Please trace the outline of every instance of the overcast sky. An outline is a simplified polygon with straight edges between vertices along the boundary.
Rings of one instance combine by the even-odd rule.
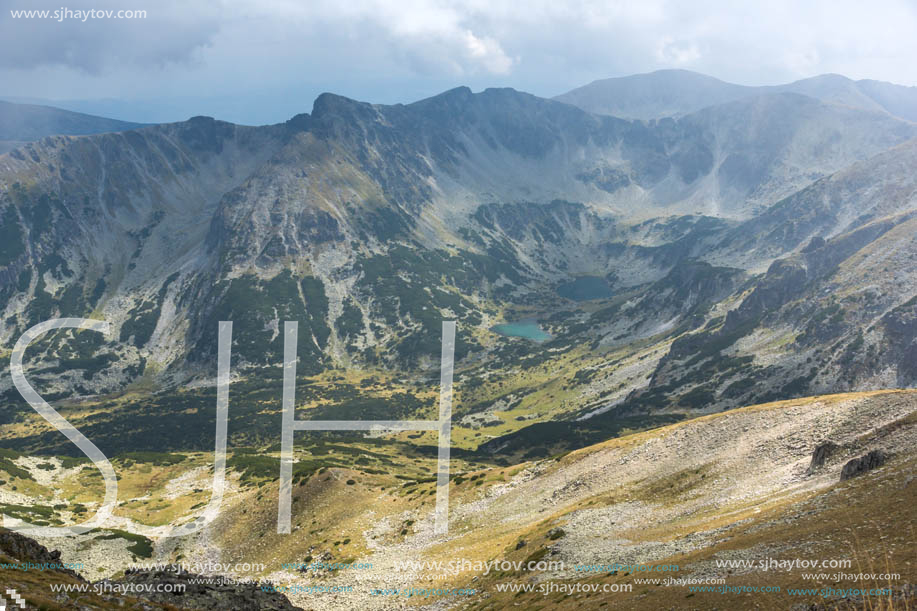
[[[776,84],[827,72],[917,86],[917,0],[771,0],[755,2],[729,0],[545,1],[469,0],[465,2],[423,0],[75,0],[54,4],[40,0],[0,0],[0,98],[60,100],[71,107],[139,121],[181,120],[198,113],[249,124],[279,122],[299,112],[310,112],[314,98],[323,90],[380,103],[410,102],[462,84],[475,90],[504,85],[549,97],[601,78],[672,68],[690,69],[742,84]],[[63,4],[72,10],[146,10],[147,19],[13,19],[11,10],[61,9]]]

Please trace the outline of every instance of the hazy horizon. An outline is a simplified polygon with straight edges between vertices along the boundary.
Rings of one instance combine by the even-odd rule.
[[[669,69],[687,69],[741,85],[776,85],[827,73],[917,86],[917,68],[907,58],[917,56],[917,7],[905,1],[889,0],[869,7],[855,2],[771,3],[738,7],[718,0],[683,6],[663,0],[639,3],[531,3],[522,11],[508,3],[414,1],[395,5],[369,0],[344,5],[328,2],[202,2],[190,7],[169,0],[154,6],[127,6],[108,0],[93,3],[84,10],[144,10],[142,19],[13,17],[19,10],[60,10],[66,7],[0,0],[0,97],[49,101],[68,109],[142,122],[176,121],[203,114],[245,124],[273,123],[310,110],[315,97],[325,91],[377,103],[407,103],[462,85],[477,91],[490,87],[510,87],[548,98],[597,80]]]
[[[204,115],[239,124],[252,125],[280,124],[298,114],[311,113],[314,99],[326,92],[344,96],[338,91],[319,91],[312,100],[306,103],[306,107],[266,121],[233,121],[232,116],[251,105],[239,100],[225,100],[213,98],[157,100],[153,99],[130,100],[118,99],[61,99],[39,98],[0,95],[0,100],[20,104],[41,105],[118,120],[152,124],[184,121],[191,117]],[[376,104],[408,104],[432,97],[456,88],[469,86],[459,83],[420,98],[389,101],[355,98],[360,101]],[[596,79],[576,86],[568,90],[540,96],[546,98],[554,98],[574,89],[601,81],[684,69],[663,69],[643,73],[634,73]],[[718,79],[723,82],[748,86],[764,86],[781,85],[787,83],[735,83],[707,74],[691,70],[687,72]],[[194,112],[183,114],[185,108],[192,108],[196,105],[202,108],[214,108],[224,111],[215,113]],[[839,76],[857,82],[846,75],[834,73],[822,73],[796,80],[801,81],[827,76]],[[488,88],[472,89],[476,93]],[[533,92],[521,90],[527,94]],[[875,79],[858,79],[863,80],[879,80]]]

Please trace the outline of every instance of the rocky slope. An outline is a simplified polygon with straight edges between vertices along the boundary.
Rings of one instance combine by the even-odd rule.
[[[219,578],[211,577],[208,584],[203,576],[190,574],[180,570],[132,570],[120,579],[89,583],[77,572],[64,568],[37,568],[64,566],[60,551],[51,551],[34,540],[14,532],[0,529],[0,557],[5,562],[0,572],[4,579],[4,589],[12,588],[29,604],[45,610],[124,608],[150,610],[155,609],[195,611],[233,609],[241,611],[293,611],[298,610],[280,593],[265,591],[259,583],[253,581],[221,584]],[[52,592],[52,586],[87,586],[87,592]],[[132,587],[137,594],[128,597],[116,591],[120,587]],[[27,575],[29,571],[39,574],[38,578]],[[150,587],[152,591],[140,592],[144,586]],[[13,565],[30,568],[12,568]],[[169,591],[154,591],[158,588]]]
[[[141,552],[121,530],[99,538],[113,547],[81,572],[92,575],[100,567],[114,583],[189,583],[189,598],[154,597],[158,604],[210,609],[215,601],[233,599],[240,609],[259,596],[265,608],[287,608],[277,594],[244,587],[244,579],[265,580],[287,592],[293,604],[311,609],[392,609],[409,604],[438,609],[548,605],[552,608],[600,608],[610,602],[623,609],[746,607],[821,604],[858,609],[857,602],[818,594],[792,595],[787,588],[864,587],[849,577],[818,581],[804,568],[766,569],[760,561],[849,560],[843,574],[897,572],[892,581],[869,581],[869,587],[891,587],[894,601],[913,600],[914,550],[908,525],[915,519],[913,503],[902,502],[914,489],[917,396],[914,391],[883,391],[813,397],[736,409],[616,438],[563,455],[506,466],[454,459],[448,536],[433,534],[431,473],[436,460],[364,441],[351,446],[359,460],[344,465],[341,444],[325,456],[303,439],[301,464],[316,463],[300,474],[294,488],[293,533],[276,534],[276,472],[250,473],[251,463],[231,461],[232,481],[219,519],[201,534],[182,541],[158,539]],[[173,498],[172,520],[189,518],[201,496],[184,486],[211,457],[148,454],[117,465],[126,497],[116,514],[150,521],[161,498]],[[263,564],[263,570],[232,571],[228,587],[202,587],[193,576],[153,570],[115,574],[127,564],[138,563],[137,552],[149,563],[209,563],[226,567]],[[37,562],[90,562],[85,543],[64,546],[60,556],[12,534],[0,538],[5,555]],[[505,584],[545,584],[612,583],[633,585],[631,592],[571,595],[500,591]],[[729,586],[781,586],[780,592],[750,598],[742,592],[693,592],[684,584],[642,584],[638,578],[701,580]],[[82,577],[45,571],[37,582],[21,571],[4,572],[18,587],[43,601],[48,581],[79,582]],[[679,566],[676,572],[661,575],[625,570],[583,568],[615,564]],[[75,476],[53,469],[67,501],[82,498],[67,480]],[[542,561],[556,563],[528,569],[506,565],[484,570],[481,563]],[[441,596],[432,590],[474,588],[472,596]],[[415,597],[378,594],[395,589],[414,588]],[[872,467],[845,479],[853,461]],[[137,514],[141,500],[154,512]],[[881,454],[883,461],[859,459]]]

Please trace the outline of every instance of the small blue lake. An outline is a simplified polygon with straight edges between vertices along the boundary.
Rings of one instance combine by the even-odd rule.
[[[527,319],[514,322],[495,325],[490,329],[501,335],[509,337],[519,337],[540,343],[549,340],[552,336],[541,328],[536,320],[532,319]]]
[[[604,299],[612,296],[613,292],[605,278],[597,276],[578,276],[574,280],[560,285],[557,289],[557,293],[562,297],[575,301],[585,301],[597,299]]]

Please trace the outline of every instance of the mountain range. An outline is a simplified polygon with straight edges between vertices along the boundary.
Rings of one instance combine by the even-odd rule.
[[[234,320],[234,371],[267,397],[281,358],[280,321],[299,320],[300,371],[308,378],[363,370],[412,381],[401,390],[415,399],[398,405],[377,396],[328,404],[314,412],[414,416],[432,413],[433,406],[418,398],[435,378],[441,320],[458,320],[458,414],[469,448],[501,452],[529,446],[533,436],[548,444],[575,445],[603,436],[622,418],[685,415],[819,392],[911,386],[917,382],[914,285],[917,125],[906,120],[909,91],[820,77],[775,90],[739,88],[699,75],[675,71],[601,82],[560,98],[634,105],[647,90],[671,116],[646,120],[614,117],[509,89],[456,89],[412,104],[384,106],[323,93],[310,112],[273,126],[243,127],[208,118],[82,136],[54,135],[16,148],[0,158],[0,338],[6,351],[27,328],[51,317],[92,316],[112,322],[113,335],[51,333],[29,350],[29,374],[50,398],[89,397],[108,407],[109,417],[86,416],[101,434],[148,403],[125,389],[145,389],[156,402],[212,383],[217,320]],[[546,343],[502,336],[491,329],[498,323],[532,319],[552,336]],[[0,379],[3,421],[28,419],[6,373]],[[880,109],[829,92],[891,90]],[[24,447],[47,447],[55,433],[33,430],[14,441]],[[248,414],[255,430],[268,430],[268,411]],[[653,91],[672,91],[677,109]]]
[[[781,85],[763,86],[747,86],[730,83],[705,75],[685,70],[661,70],[651,73],[599,80],[556,97],[556,100],[571,104],[593,113],[645,120],[687,114],[707,107],[741,99],[779,93],[797,93],[828,103],[885,113],[911,121],[917,121],[917,88],[868,79],[854,81],[839,74],[825,74]]]

